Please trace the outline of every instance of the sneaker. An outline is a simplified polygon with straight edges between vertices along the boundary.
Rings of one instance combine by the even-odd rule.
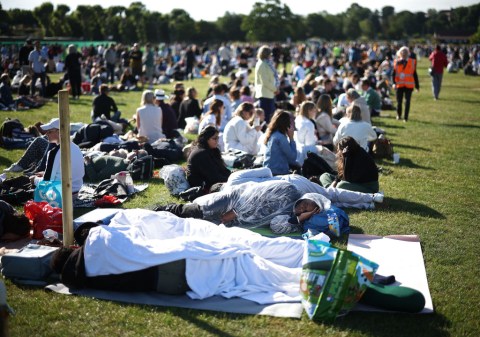
[[[384,199],[384,195],[383,192],[380,192],[373,194],[373,201],[377,203],[382,203]]]
[[[12,164],[9,168],[4,169],[4,172],[21,172],[25,170],[20,166],[17,164],[16,163]]]

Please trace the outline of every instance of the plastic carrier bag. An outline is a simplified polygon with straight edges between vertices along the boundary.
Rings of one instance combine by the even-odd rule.
[[[57,207],[62,208],[62,185],[61,181],[46,181],[44,180],[39,182],[34,191],[34,201],[39,202],[45,201],[53,207]]]
[[[306,245],[300,285],[300,291],[302,299],[302,304],[309,318],[316,321],[331,322],[338,316],[346,314],[360,299],[371,282],[378,268],[377,264],[347,250],[337,248],[332,246],[328,243],[317,240],[308,240]]]
[[[160,170],[160,176],[164,181],[164,183],[171,195],[178,196],[182,192],[190,188],[190,186],[186,178],[186,174],[184,169],[180,166],[175,164],[170,164],[172,165],[167,165],[163,166]]]
[[[51,229],[61,234],[63,233],[62,213],[62,209],[57,207],[53,207],[44,201],[40,202],[36,202],[31,200],[24,205],[24,212],[27,218],[32,221],[33,225],[33,233],[32,237],[35,239],[43,239],[43,231],[47,229]]]

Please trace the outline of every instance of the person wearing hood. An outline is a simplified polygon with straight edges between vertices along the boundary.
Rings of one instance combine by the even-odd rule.
[[[284,215],[279,215],[272,219],[270,226],[273,233],[278,234],[285,234],[300,231],[303,233],[311,232],[309,234],[316,235],[320,233],[324,233],[331,237],[339,237],[344,234],[349,233],[349,217],[343,210],[333,205],[329,199],[318,193],[306,193],[294,203],[292,216]]]

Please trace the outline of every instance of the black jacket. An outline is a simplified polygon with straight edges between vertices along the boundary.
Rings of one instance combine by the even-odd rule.
[[[199,147],[195,147],[192,151],[187,162],[187,179],[191,187],[205,185],[206,188],[210,188],[214,183],[226,182],[230,174],[230,172],[225,165],[222,159],[216,156],[215,150],[210,149],[206,149]]]
[[[347,181],[351,183],[366,183],[371,182],[378,181],[378,169],[373,158],[362,148],[359,147],[354,153],[348,152],[344,155],[344,168],[343,177],[337,177],[342,180]]]

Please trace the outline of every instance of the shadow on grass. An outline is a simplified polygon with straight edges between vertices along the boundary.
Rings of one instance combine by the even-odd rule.
[[[359,312],[352,312],[345,317],[337,319],[334,324],[338,328],[352,330],[364,333],[370,336],[382,337],[403,336],[419,336],[417,335],[445,337],[450,335],[447,329],[452,325],[444,316],[437,313],[429,314],[411,314],[391,313]]]
[[[2,156],[0,156],[0,167],[5,166],[3,167],[8,167],[12,164],[12,160],[8,158],[6,158]]]
[[[414,163],[411,159],[405,158],[400,158],[400,160],[399,164],[393,164],[392,162],[392,165],[418,169],[432,170],[436,170],[434,168],[420,165]]]
[[[398,143],[394,144],[394,147],[396,147],[404,149],[408,149],[424,151],[432,151],[429,149],[417,146],[401,144],[396,144]]]
[[[480,126],[476,125],[464,124],[439,124],[446,127],[462,128],[475,129],[480,129]]]
[[[447,219],[444,215],[436,210],[426,205],[404,199],[385,198],[384,204],[378,204],[375,206],[379,209],[383,209],[387,210],[391,212],[403,212],[410,213],[424,217],[429,217],[437,219]]]
[[[231,314],[225,313],[221,313],[209,311],[188,310],[182,309],[184,310],[172,310],[172,312],[178,317],[184,320],[190,325],[193,325],[202,330],[206,332],[215,336],[227,337],[231,337],[236,336],[236,334],[232,334],[222,330],[211,323],[207,322],[204,316],[200,318],[198,317],[202,313],[207,314],[209,318],[214,317],[218,319],[226,319],[230,320],[239,319],[243,319],[245,315]]]

